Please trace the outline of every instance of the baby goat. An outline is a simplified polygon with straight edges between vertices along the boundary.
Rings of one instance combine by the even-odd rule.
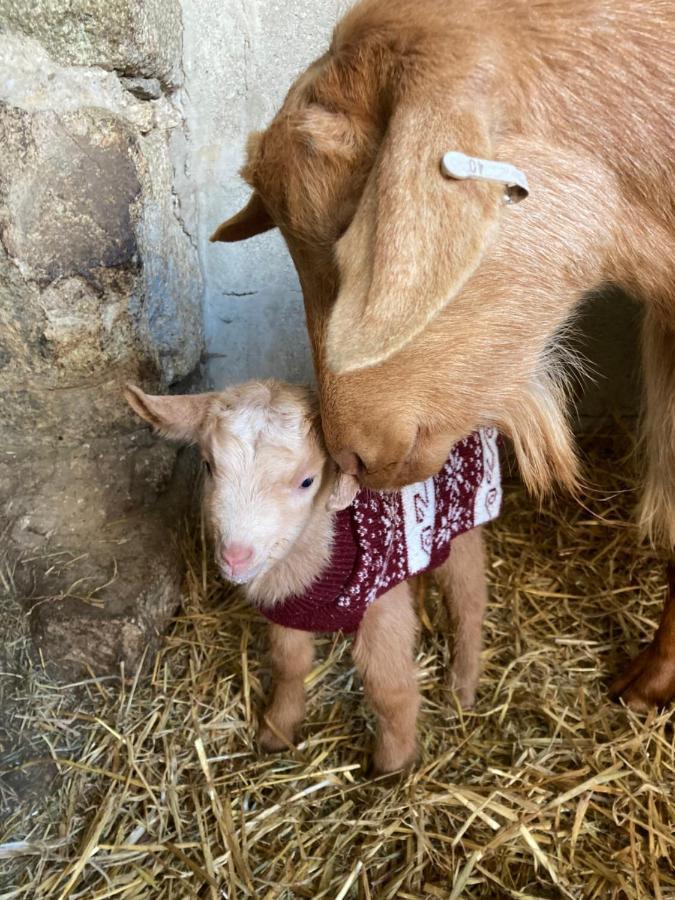
[[[273,697],[258,739],[265,750],[278,750],[292,742],[305,710],[304,680],[313,667],[313,631],[356,632],[352,654],[378,722],[374,761],[376,771],[392,772],[412,763],[416,753],[415,726],[419,703],[414,654],[416,620],[408,578],[434,567],[455,628],[454,685],[464,707],[473,704],[478,676],[481,630],[486,600],[481,524],[497,515],[500,501],[499,466],[494,432],[480,431],[454,447],[444,469],[432,479],[385,495],[361,490],[355,477],[339,472],[324,447],[315,395],[307,388],[270,381],[251,382],[217,393],[182,396],[148,396],[136,386],[127,387],[126,397],[133,410],[168,438],[199,444],[205,467],[204,503],[215,546],[215,559],[225,579],[242,585],[247,598],[269,619],[274,682]]]

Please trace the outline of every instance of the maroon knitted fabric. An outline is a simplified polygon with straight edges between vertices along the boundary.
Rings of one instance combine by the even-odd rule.
[[[321,574],[304,594],[291,596],[271,606],[260,605],[259,609],[269,620],[279,625],[312,632],[356,632],[368,606],[379,596],[414,575],[435,568],[448,558],[452,538],[496,517],[502,504],[497,432],[485,427],[454,446],[442,470],[434,477],[394,492],[360,491],[350,506],[336,514],[331,560]]]

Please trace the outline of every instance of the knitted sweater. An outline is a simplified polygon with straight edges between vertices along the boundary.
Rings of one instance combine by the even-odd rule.
[[[448,558],[452,538],[497,517],[501,503],[501,489],[497,431],[491,428],[482,428],[454,446],[442,470],[434,477],[393,492],[360,491],[350,506],[336,514],[331,559],[321,574],[303,594],[290,596],[270,606],[260,605],[259,609],[270,621],[283,626],[313,632],[356,632],[367,608],[376,598],[412,576],[435,568]]]

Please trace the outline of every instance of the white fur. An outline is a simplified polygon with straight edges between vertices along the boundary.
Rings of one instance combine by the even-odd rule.
[[[311,407],[308,396],[271,389],[261,393],[258,383],[240,388],[237,402],[220,411],[200,442],[210,462],[211,473],[205,476],[204,497],[207,516],[215,541],[216,560],[222,569],[222,551],[231,544],[251,546],[254,550],[250,566],[233,579],[224,568],[222,573],[238,583],[251,583],[285,557],[313,516],[315,500],[326,480],[326,458],[310,421]],[[314,478],[311,488],[300,487],[306,478]]]

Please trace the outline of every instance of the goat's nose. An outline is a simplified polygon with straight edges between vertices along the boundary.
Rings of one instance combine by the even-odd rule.
[[[335,460],[343,473],[357,477],[364,467],[361,459],[354,451],[348,450],[342,450],[335,456]]]
[[[232,543],[222,548],[222,559],[229,570],[233,573],[240,571],[252,560],[254,553],[253,547],[236,543]]]

